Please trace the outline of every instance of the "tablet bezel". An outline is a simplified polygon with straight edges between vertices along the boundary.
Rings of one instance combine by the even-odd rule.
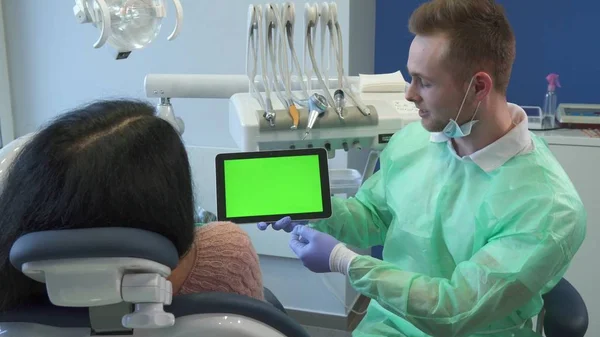
[[[312,220],[330,218],[332,211],[327,149],[323,148],[310,148],[308,149],[273,150],[267,151],[246,152],[224,153],[219,154],[215,157],[216,179],[217,213],[217,217],[219,221],[230,221],[236,223],[246,223],[269,222],[276,221],[286,216],[290,216],[292,220]],[[226,211],[224,165],[225,160],[240,159],[271,158],[276,157],[304,156],[308,155],[318,155],[319,167],[321,174],[321,191],[323,203],[323,212],[318,212],[287,214],[257,215],[238,217],[226,217]],[[290,181],[293,182],[294,169],[290,169]],[[294,198],[294,195],[282,195],[281,198]]]

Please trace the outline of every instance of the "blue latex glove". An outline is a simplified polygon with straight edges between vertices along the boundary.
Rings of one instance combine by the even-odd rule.
[[[331,272],[329,262],[332,251],[339,242],[338,240],[327,234],[318,231],[307,226],[295,226],[292,231],[292,236],[289,243],[290,247],[308,269],[317,273],[322,273]]]
[[[309,221],[291,221],[291,217],[287,216],[274,223],[259,222],[257,225],[258,229],[263,230],[263,231],[267,229],[269,225],[276,230],[283,230],[289,234],[296,226],[303,225],[307,225]]]

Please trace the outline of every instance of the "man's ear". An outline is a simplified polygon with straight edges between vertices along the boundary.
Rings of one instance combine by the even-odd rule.
[[[481,101],[485,99],[493,89],[493,81],[491,77],[488,73],[484,72],[480,72],[474,75],[475,78],[473,82],[473,85],[476,97],[476,100]]]

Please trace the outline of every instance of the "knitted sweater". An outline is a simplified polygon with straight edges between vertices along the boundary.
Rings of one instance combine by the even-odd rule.
[[[229,222],[213,222],[197,228],[193,248],[195,252],[195,258],[189,262],[189,266],[178,267],[174,272],[185,272],[187,276],[176,294],[182,294],[204,292],[223,292],[240,294],[252,297],[257,299],[264,300],[262,277],[259,262],[258,256],[248,235],[239,226]]]

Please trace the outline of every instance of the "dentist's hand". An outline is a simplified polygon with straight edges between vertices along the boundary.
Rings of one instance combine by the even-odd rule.
[[[274,223],[259,222],[257,225],[258,229],[263,231],[267,229],[270,225],[275,230],[283,230],[286,232],[290,233],[296,226],[300,226],[307,225],[309,221],[291,221],[291,217],[287,216]]]
[[[290,247],[308,269],[317,273],[324,273],[331,272],[330,263],[330,256],[335,246],[340,243],[338,240],[327,234],[318,231],[307,226],[298,226],[293,228],[292,232],[292,236],[289,243]]]

